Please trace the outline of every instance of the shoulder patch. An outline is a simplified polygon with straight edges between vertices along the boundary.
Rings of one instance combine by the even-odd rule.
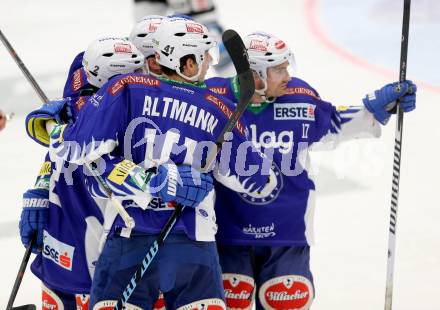
[[[84,84],[83,81],[83,77],[82,68],[80,68],[73,72],[72,86],[72,90],[75,92],[79,91]]]
[[[287,88],[287,95],[304,95],[312,97],[316,99],[320,100],[320,97],[315,94],[311,89],[303,87],[289,87],[291,88]]]
[[[113,96],[120,92],[127,84],[142,85],[148,86],[152,86],[156,87],[160,85],[160,81],[158,79],[150,77],[137,75],[129,75],[115,81],[112,85],[109,86],[108,91]]]
[[[229,120],[233,113],[233,112],[223,101],[213,95],[209,93],[205,95],[205,99],[209,101],[215,105]],[[235,126],[235,127],[239,132],[241,135],[245,135],[245,128],[242,123],[238,120]]]
[[[227,88],[225,87],[209,87],[209,90],[219,95],[225,95],[227,92]]]

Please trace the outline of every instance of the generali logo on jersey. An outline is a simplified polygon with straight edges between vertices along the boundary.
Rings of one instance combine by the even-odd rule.
[[[186,23],[186,27],[188,32],[204,33],[202,24],[194,23]]]
[[[45,230],[43,233],[43,249],[42,253],[44,257],[51,260],[55,263],[61,267],[70,271],[72,271],[73,259],[74,252],[75,248],[58,240],[53,237]]]
[[[117,53],[131,53],[132,51],[131,45],[129,44],[118,43],[114,45],[114,51]]]
[[[313,300],[313,287],[310,281],[305,277],[297,275],[291,275],[287,276],[283,276],[272,279],[264,283],[261,287],[259,294],[260,300],[265,309],[273,310],[280,309],[309,309]]]

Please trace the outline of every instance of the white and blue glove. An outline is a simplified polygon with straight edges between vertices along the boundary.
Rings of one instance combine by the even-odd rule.
[[[174,201],[179,204],[194,208],[204,199],[213,188],[213,178],[208,174],[201,173],[187,165],[164,164],[158,167],[157,174],[151,178],[149,184],[150,188],[150,192],[153,196],[158,197],[165,202],[169,202]]]
[[[50,101],[42,105],[40,108],[33,111],[28,114],[25,121],[26,131],[30,138],[31,138],[38,143],[44,146],[49,146],[50,137],[46,130],[46,122],[50,120],[54,120],[60,124],[70,123],[72,120],[72,114],[70,102],[72,100],[69,98],[64,98],[58,100]]]
[[[384,125],[387,123],[391,115],[392,114],[396,113],[396,100],[399,100],[401,106],[404,112],[409,112],[415,109],[416,105],[416,95],[417,87],[411,80],[407,80],[401,83],[396,82],[386,85],[380,89],[375,91],[364,98],[363,102],[368,111],[372,113],[379,122]]]
[[[23,208],[19,224],[19,228],[21,240],[24,246],[28,245],[35,233],[37,236],[36,241],[32,248],[32,252],[36,254],[43,245],[43,231],[46,225],[49,205],[49,195],[48,190],[36,189],[27,190],[23,195]]]

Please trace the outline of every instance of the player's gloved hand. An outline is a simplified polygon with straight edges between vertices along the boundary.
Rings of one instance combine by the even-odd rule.
[[[380,89],[375,91],[364,98],[363,102],[368,111],[372,113],[379,122],[384,125],[388,122],[390,115],[396,113],[396,100],[399,99],[404,112],[409,112],[415,109],[417,87],[411,80],[407,80],[401,83],[396,82],[386,85]]]
[[[26,131],[30,138],[31,138],[38,143],[44,146],[49,146],[49,135],[46,130],[46,122],[50,120],[54,120],[58,123],[63,124],[67,122],[71,122],[72,115],[70,103],[71,99],[69,98],[65,98],[57,100],[51,101],[44,104],[40,108],[33,111],[28,114],[25,121]]]
[[[208,174],[201,173],[187,165],[164,164],[158,167],[157,174],[151,178],[149,184],[150,188],[150,192],[153,196],[161,198],[165,202],[175,201],[176,203],[195,208],[208,194],[213,188],[213,178]]]
[[[37,234],[36,242],[32,248],[32,252],[37,254],[39,248],[43,247],[43,230],[46,224],[49,204],[49,195],[48,190],[34,189],[26,191],[23,195],[23,208],[19,224],[19,228],[21,240],[24,246],[27,246],[30,242],[34,234]]]

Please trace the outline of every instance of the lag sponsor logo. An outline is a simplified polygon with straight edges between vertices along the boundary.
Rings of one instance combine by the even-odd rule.
[[[313,300],[313,288],[311,282],[305,277],[297,275],[289,275],[275,278],[268,281],[263,284],[259,292],[259,298],[265,309],[275,310],[278,309],[309,309]]]
[[[316,106],[312,104],[306,103],[274,103],[274,120],[300,120],[315,121],[315,110]]]
[[[44,244],[42,253],[44,257],[51,260],[61,267],[70,271],[72,271],[73,260],[73,256],[75,248],[58,240],[53,237],[46,231],[44,231],[43,236],[43,240]]]
[[[225,273],[222,275],[226,302],[228,309],[249,309],[252,303],[253,299],[255,284],[253,278],[239,274]]]

